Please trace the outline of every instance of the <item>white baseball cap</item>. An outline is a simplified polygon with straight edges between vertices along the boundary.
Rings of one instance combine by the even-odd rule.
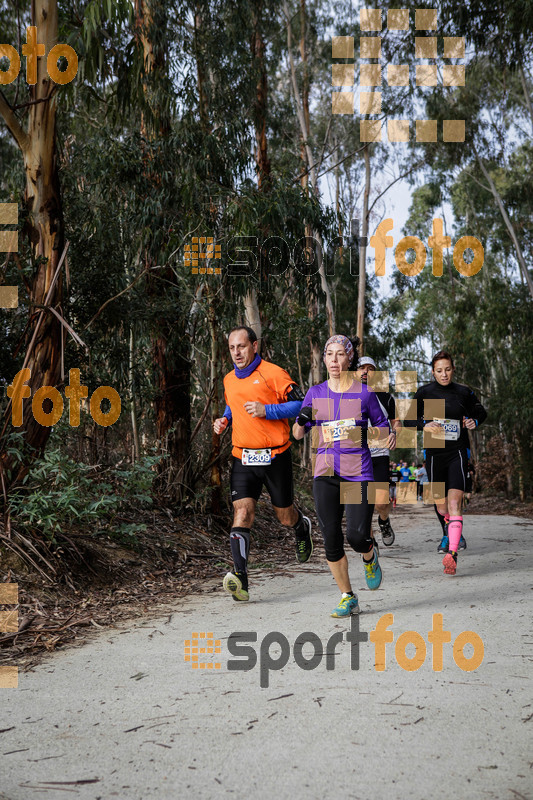
[[[361,358],[360,358],[358,362],[358,368],[367,365],[373,366],[376,370],[376,365],[374,361],[371,357],[366,356]]]

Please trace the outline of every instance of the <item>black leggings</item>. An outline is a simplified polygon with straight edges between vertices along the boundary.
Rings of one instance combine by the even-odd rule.
[[[321,476],[313,480],[313,491],[317,515],[322,532],[327,560],[333,562],[339,561],[345,554],[343,543],[342,522],[345,509],[345,504],[340,503],[340,489],[341,483],[348,483],[338,476]],[[372,549],[371,526],[374,504],[368,504],[368,480],[359,483],[362,493],[362,502],[346,504],[346,537],[348,542],[352,549],[359,553],[367,553]]]

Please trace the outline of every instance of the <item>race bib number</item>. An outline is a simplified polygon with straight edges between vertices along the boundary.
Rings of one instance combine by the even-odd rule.
[[[243,449],[241,460],[243,465],[248,466],[265,466],[271,464],[271,449]]]
[[[454,441],[458,440],[460,435],[461,429],[461,423],[459,420],[449,419],[440,419],[434,418],[434,422],[441,424],[444,430],[444,439],[447,441]],[[439,435],[437,433],[437,438]]]
[[[323,422],[321,427],[323,438],[326,443],[330,443],[349,439],[349,431],[355,427],[355,419],[353,418],[343,420]]]

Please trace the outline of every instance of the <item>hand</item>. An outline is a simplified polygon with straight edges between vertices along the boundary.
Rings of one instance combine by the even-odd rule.
[[[245,409],[253,418],[260,417],[266,417],[266,413],[265,406],[259,402],[254,402],[250,401],[244,404]]]
[[[308,406],[309,407],[302,407],[296,420],[299,425],[303,427],[307,423],[312,422],[313,418],[313,414],[312,407]]]
[[[431,433],[439,433],[443,431],[443,426],[439,423],[432,421],[424,426],[424,431],[427,431]]]
[[[391,450],[395,449],[396,445],[396,430],[395,432],[394,430],[390,432],[388,439],[388,449]]]
[[[469,429],[475,429],[476,427],[476,421],[472,418],[463,417],[463,426]]]
[[[213,424],[214,432],[217,434],[221,434],[228,426],[229,422],[226,417],[222,417],[216,419]]]

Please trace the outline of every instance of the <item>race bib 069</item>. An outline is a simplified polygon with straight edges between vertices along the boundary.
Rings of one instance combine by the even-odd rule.
[[[448,419],[440,419],[434,418],[434,422],[441,424],[444,430],[444,439],[448,441],[455,441],[459,439],[461,428],[461,424],[460,420]],[[439,435],[437,433],[437,438]]]
[[[355,419],[353,418],[343,420],[323,422],[321,428],[324,441],[328,443],[345,440],[349,438],[349,431],[355,427]]]
[[[243,449],[241,461],[243,465],[250,466],[263,466],[271,464],[271,449],[266,449]]]

